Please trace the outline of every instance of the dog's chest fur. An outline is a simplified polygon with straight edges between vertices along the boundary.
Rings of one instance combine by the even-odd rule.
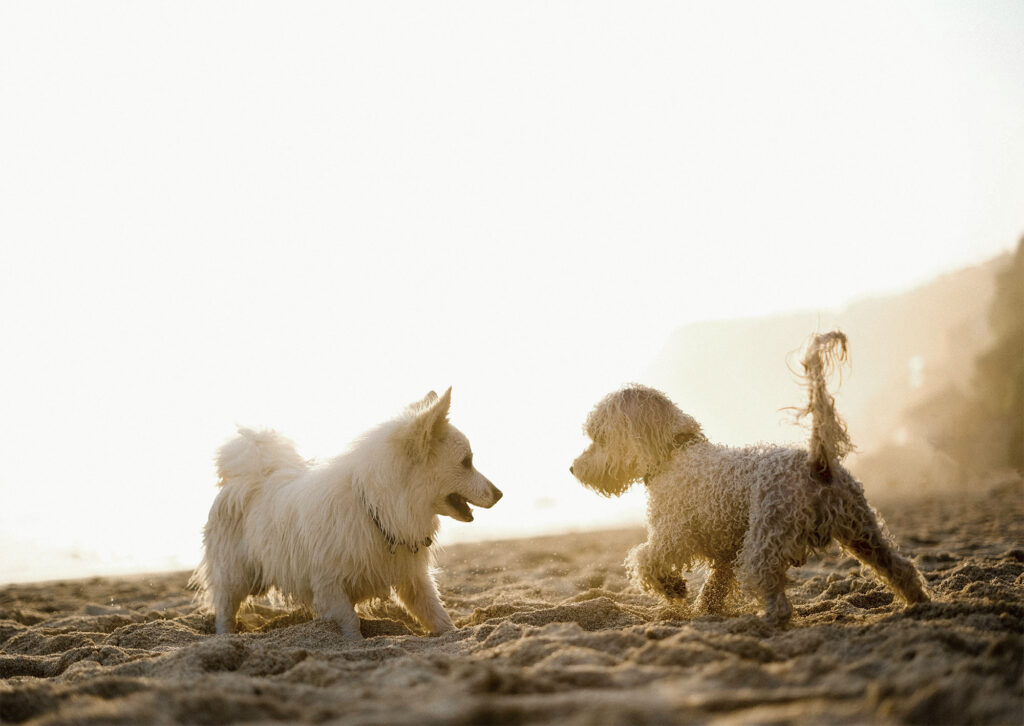
[[[353,567],[344,574],[345,589],[353,603],[376,598],[387,599],[391,593],[391,588],[408,579],[416,573],[429,569],[431,555],[426,549],[414,554],[408,551],[398,550],[392,554],[386,546],[368,555],[365,567]]]

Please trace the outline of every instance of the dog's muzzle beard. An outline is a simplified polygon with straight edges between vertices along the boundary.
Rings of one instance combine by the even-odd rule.
[[[641,482],[645,485],[652,479],[660,474],[678,452],[696,443],[706,441],[703,433],[681,433],[675,436],[668,450],[667,455],[652,463],[645,463],[644,457],[632,456],[622,459],[610,458],[605,450],[593,444],[578,457],[569,468],[570,473],[586,487],[604,496],[621,496],[634,485]]]
[[[604,496],[619,496],[625,493],[636,481],[639,477],[619,476],[601,468],[592,469],[583,462],[580,457],[570,468],[570,473],[585,486],[593,491]]]

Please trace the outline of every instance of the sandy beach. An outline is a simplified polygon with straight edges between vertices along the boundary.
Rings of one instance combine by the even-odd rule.
[[[643,539],[643,530],[632,529],[452,546],[439,555],[441,593],[459,629],[440,638],[420,637],[404,612],[393,603],[379,603],[362,611],[363,642],[344,642],[333,624],[312,619],[308,613],[257,602],[241,620],[241,634],[216,637],[211,615],[195,609],[185,573],[12,585],[0,588],[0,722],[42,724],[145,723],[351,723],[355,724],[502,723],[616,724],[621,723],[880,723],[1019,724],[1024,722],[1024,498],[1020,482],[1011,478],[982,491],[901,502],[876,501],[891,530],[924,573],[935,601],[905,610],[854,561],[833,550],[790,572],[796,616],[787,629],[772,629],[757,619],[753,602],[737,602],[732,617],[694,617],[635,590],[626,581],[621,561],[629,547]],[[703,576],[695,571],[690,582],[695,590]]]

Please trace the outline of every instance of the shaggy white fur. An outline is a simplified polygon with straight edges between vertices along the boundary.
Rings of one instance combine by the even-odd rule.
[[[355,605],[368,599],[389,597],[393,588],[408,611],[433,635],[455,628],[442,605],[431,572],[430,544],[437,531],[441,513],[466,522],[474,519],[467,502],[489,509],[503,494],[474,468],[468,439],[448,421],[451,388],[440,399],[433,391],[396,418],[370,431],[345,453],[320,466],[301,459],[291,442],[272,431],[257,432],[244,428],[219,450],[217,461],[221,489],[212,506],[204,534],[205,555],[192,580],[215,610],[217,633],[234,632],[237,608],[249,595],[261,595],[274,588],[295,601],[312,607],[319,616],[337,621],[347,638],[361,638]]]
[[[710,573],[694,604],[698,613],[721,613],[727,595],[739,584],[760,599],[767,619],[781,624],[789,619],[793,609],[784,592],[786,569],[805,562],[809,553],[834,541],[871,568],[908,604],[928,600],[920,575],[912,563],[899,554],[877,513],[867,504],[862,486],[839,462],[853,447],[826,386],[830,368],[845,360],[847,340],[843,333],[837,331],[812,337],[802,362],[810,403],[800,412],[813,417],[808,450],[767,445],[732,448],[708,442],[699,425],[659,391],[635,384],[604,397],[590,414],[584,428],[593,442],[575,461],[570,470],[583,484],[603,495],[619,496],[637,481],[645,481],[648,493],[648,541],[630,551],[625,563],[632,580],[646,590],[674,600],[686,597],[686,582],[681,573],[698,563],[708,565]]]

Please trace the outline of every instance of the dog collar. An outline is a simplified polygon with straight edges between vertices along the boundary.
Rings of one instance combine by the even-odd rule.
[[[391,554],[395,554],[398,547],[405,547],[411,554],[416,554],[421,547],[426,548],[432,546],[432,539],[429,535],[423,539],[412,542],[405,540],[399,539],[386,529],[381,520],[375,508],[369,505],[362,493],[360,495],[364,505],[377,529],[387,542]]]

